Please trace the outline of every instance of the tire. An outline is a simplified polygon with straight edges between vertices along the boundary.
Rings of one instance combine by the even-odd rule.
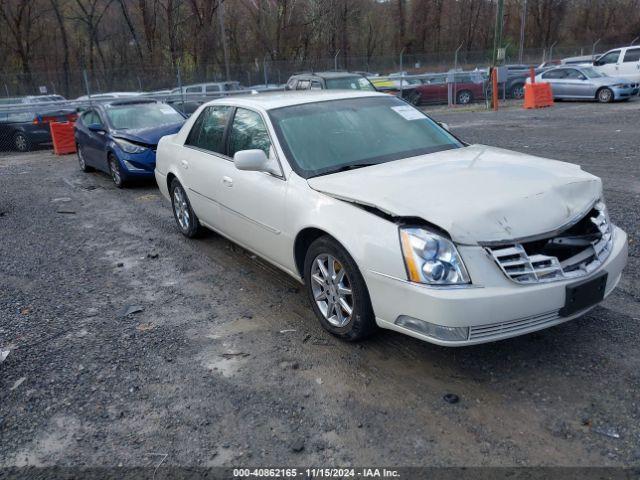
[[[419,92],[414,91],[408,96],[407,101],[411,104],[415,106],[419,106],[422,102],[421,96]]]
[[[81,146],[78,144],[76,145],[78,160],[81,171],[86,172],[90,172],[94,170],[93,168],[87,165],[85,159],[84,160],[84,155],[81,150]]]
[[[109,154],[108,157],[109,172],[114,183],[117,188],[125,188],[126,182],[122,174],[119,162],[113,154]]]
[[[13,145],[16,150],[20,152],[27,152],[31,150],[31,142],[27,135],[22,132],[18,132],[14,134],[13,141]]]
[[[517,84],[513,86],[512,87],[510,91],[510,97],[514,99],[518,99],[519,100],[524,98],[524,84]]]
[[[191,206],[188,198],[184,189],[176,177],[171,181],[170,190],[172,208],[176,224],[183,235],[189,238],[194,238],[200,236],[205,232]]]
[[[613,102],[614,98],[614,95],[612,90],[608,88],[604,87],[597,91],[596,98],[600,103],[609,103]]]
[[[361,274],[355,262],[346,250],[339,243],[329,236],[323,236],[314,241],[310,246],[305,256],[304,269],[304,278],[307,292],[314,312],[318,318],[323,328],[335,336],[347,341],[358,341],[364,339],[376,330],[375,319],[367,287]]]
[[[472,102],[473,100],[473,95],[471,91],[467,90],[461,90],[463,91],[459,91],[456,95],[456,103],[460,105],[466,105]]]

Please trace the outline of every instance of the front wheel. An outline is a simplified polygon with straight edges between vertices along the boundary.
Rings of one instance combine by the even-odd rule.
[[[457,93],[457,104],[464,105],[469,104],[473,100],[473,96],[471,92],[467,90],[463,90]]]
[[[368,291],[363,278],[355,262],[349,254],[339,243],[329,236],[323,236],[312,243],[305,256],[304,273],[306,288],[313,309],[323,328],[335,336],[348,341],[359,341],[374,332],[376,327],[374,315]]]
[[[419,106],[421,103],[421,96],[419,92],[415,91],[408,95],[407,100],[410,103],[415,106]]]
[[[614,97],[613,91],[611,89],[607,88],[603,88],[598,91],[597,96],[597,100],[601,103],[609,103],[613,101]]]
[[[182,234],[189,238],[199,237],[204,230],[191,206],[188,198],[184,189],[178,180],[174,178],[170,186],[170,191],[174,217],[176,223]]]
[[[110,174],[114,183],[117,188],[123,188],[125,185],[125,181],[123,177],[119,161],[118,161],[114,155],[110,154],[108,160]]]

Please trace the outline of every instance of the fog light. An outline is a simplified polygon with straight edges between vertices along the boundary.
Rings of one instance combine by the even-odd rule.
[[[448,327],[434,324],[408,316],[402,315],[396,319],[395,324],[413,331],[435,339],[447,341],[464,341],[468,339],[469,331],[469,327]]]

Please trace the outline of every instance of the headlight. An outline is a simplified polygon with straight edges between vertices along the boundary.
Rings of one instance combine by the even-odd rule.
[[[408,227],[400,229],[401,245],[409,280],[418,283],[438,285],[447,285],[466,284],[470,283],[470,278],[455,246],[451,241],[437,234],[421,228]]]
[[[147,148],[130,142],[120,138],[115,138],[114,140],[117,145],[125,152],[131,154],[141,153],[148,149]]]

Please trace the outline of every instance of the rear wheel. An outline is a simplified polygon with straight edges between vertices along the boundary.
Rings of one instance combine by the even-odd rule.
[[[176,177],[171,181],[170,190],[172,204],[175,221],[182,234],[189,238],[199,237],[204,232],[204,228],[200,224],[199,220],[195,213],[191,207],[189,200],[184,189]]]
[[[113,154],[109,154],[108,161],[109,166],[110,174],[114,183],[117,188],[123,188],[125,185],[125,181],[123,177],[119,162]]]
[[[306,288],[313,309],[323,328],[335,336],[348,341],[357,341],[366,337],[375,331],[376,325],[368,291],[363,278],[355,262],[349,254],[339,243],[329,236],[323,236],[312,243],[305,256],[304,273]]]
[[[408,95],[407,100],[410,103],[415,106],[419,106],[421,102],[421,96],[419,92],[415,91],[413,91]]]
[[[605,87],[605,88],[600,89],[597,93],[597,100],[601,103],[609,103],[613,101],[614,97],[613,91],[610,89]]]
[[[28,152],[31,148],[31,143],[28,137],[22,132],[17,132],[14,136],[14,146],[16,150],[22,152]]]
[[[84,172],[88,172],[93,171],[93,168],[87,165],[85,159],[84,152],[83,154],[82,148],[78,143],[76,146],[79,165],[81,170]]]
[[[473,100],[473,96],[471,92],[467,90],[463,90],[458,92],[456,97],[457,103],[458,104],[464,105],[469,104]]]
[[[520,99],[524,98],[524,84],[517,84],[512,87],[512,88],[510,93],[512,98],[516,99]]]

